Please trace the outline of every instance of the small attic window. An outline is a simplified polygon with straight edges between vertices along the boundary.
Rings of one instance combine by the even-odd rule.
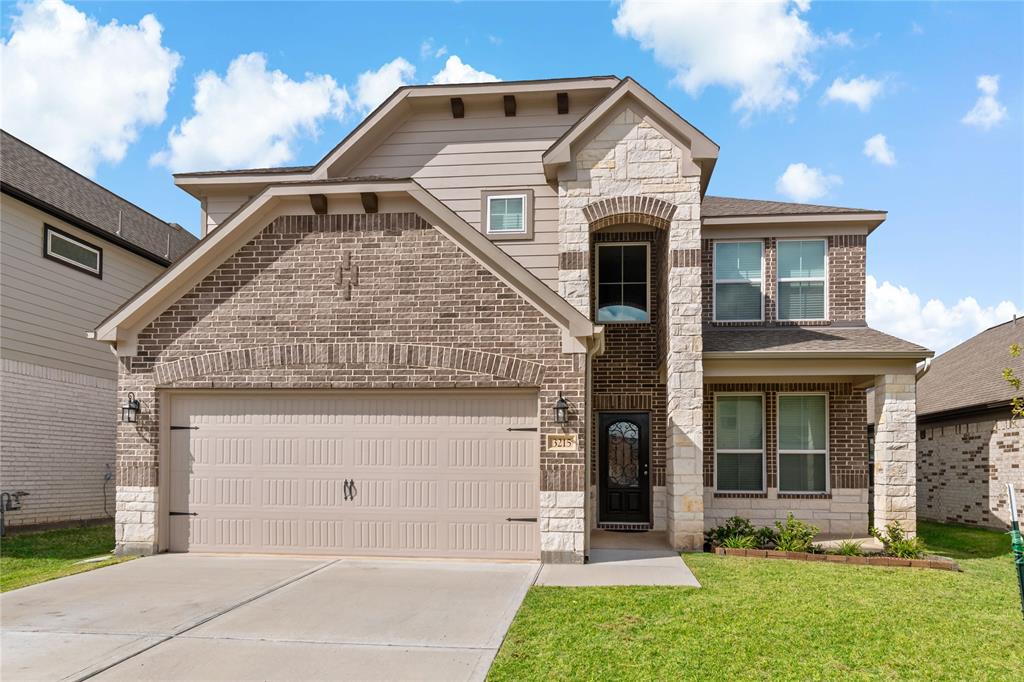
[[[55,261],[102,279],[102,249],[51,226],[44,225],[44,256],[48,259]]]
[[[484,192],[482,196],[481,215],[482,231],[493,240],[517,239],[521,240],[532,239],[533,235],[532,201],[533,199],[532,190],[501,190]]]

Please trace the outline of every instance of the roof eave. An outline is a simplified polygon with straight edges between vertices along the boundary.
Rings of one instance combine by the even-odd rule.
[[[853,359],[902,359],[920,361],[933,356],[935,352],[925,349],[918,351],[770,351],[705,351],[702,356],[707,359]]]
[[[709,227],[736,227],[804,224],[841,224],[848,227],[858,227],[866,229],[869,233],[882,224],[887,218],[887,211],[874,212],[836,213],[772,214],[721,216],[711,216],[702,218],[702,225]]]

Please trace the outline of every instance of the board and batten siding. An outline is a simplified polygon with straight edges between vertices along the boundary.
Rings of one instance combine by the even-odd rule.
[[[8,525],[33,525],[102,518],[114,513],[114,482],[105,477],[113,473],[115,432],[118,409],[116,390],[117,361],[108,346],[87,338],[86,333],[161,272],[163,267],[76,228],[5,194],[0,202],[0,452],[0,488],[6,491],[26,491],[21,510],[6,513]],[[101,279],[43,257],[44,223],[57,228],[103,249],[103,275]]]

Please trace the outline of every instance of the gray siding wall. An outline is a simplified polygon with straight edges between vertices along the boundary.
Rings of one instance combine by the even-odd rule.
[[[106,509],[113,511],[113,482],[105,483],[104,475],[113,468],[117,406],[116,393],[117,360],[106,345],[86,338],[87,332],[162,271],[162,267],[73,227],[4,194],[0,208],[0,390],[0,490],[28,492],[21,511],[11,512],[6,519],[12,525],[37,524],[105,517],[104,492],[108,495]],[[44,224],[49,224],[103,249],[102,280],[43,257]]]
[[[465,119],[453,119],[448,103],[437,103],[431,106],[419,105],[416,111],[365,158],[354,165],[346,174],[352,176],[372,175],[414,178],[469,223],[480,230],[482,190],[532,188],[534,195],[534,238],[522,241],[495,241],[498,245],[554,289],[558,289],[558,189],[546,182],[541,161],[542,153],[596,103],[596,99],[574,94],[570,98],[570,112],[564,115],[555,113],[553,98],[535,102],[520,100],[516,117],[505,117],[500,98],[487,104],[467,102]]]

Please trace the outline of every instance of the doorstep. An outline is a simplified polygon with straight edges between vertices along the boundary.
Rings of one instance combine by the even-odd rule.
[[[672,586],[701,587],[699,583],[678,552],[668,547],[665,532],[648,532],[628,533],[594,530],[591,534],[591,547],[586,564],[544,564],[536,581],[536,585],[573,587],[612,586]]]

